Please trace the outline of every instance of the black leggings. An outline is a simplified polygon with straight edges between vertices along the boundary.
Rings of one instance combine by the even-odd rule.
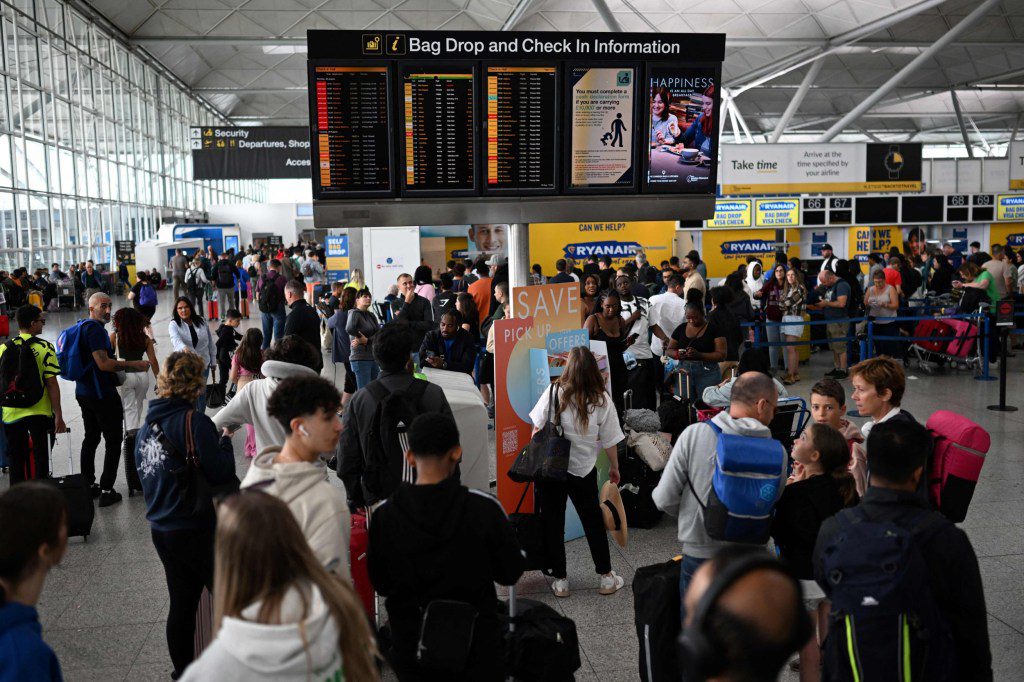
[[[213,571],[214,529],[201,530],[151,531],[153,542],[164,567],[170,599],[166,630],[169,653],[173,664],[176,679],[195,658],[195,627],[197,610],[204,586],[212,593],[213,583]]]
[[[582,478],[569,474],[566,482],[546,482],[537,484],[537,492],[544,529],[545,551],[550,574],[558,580],[567,577],[564,537],[566,502],[567,498],[571,499],[582,523],[597,573],[603,575],[611,572],[610,551],[602,514],[599,504],[596,467]]]

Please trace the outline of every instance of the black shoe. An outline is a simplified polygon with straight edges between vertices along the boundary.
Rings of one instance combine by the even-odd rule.
[[[825,379],[826,378],[837,378],[837,375],[840,374],[840,370],[838,368],[834,368],[834,369],[824,374]]]
[[[847,371],[841,370],[836,370],[836,372],[832,375],[834,379],[838,380],[842,380],[847,379],[849,375]]]
[[[111,506],[122,501],[122,495],[114,490],[110,490],[108,491],[104,491],[100,494],[98,506],[101,507]]]
[[[95,483],[90,486],[90,490],[92,499],[96,499],[100,497],[101,493],[101,489],[99,484]]]

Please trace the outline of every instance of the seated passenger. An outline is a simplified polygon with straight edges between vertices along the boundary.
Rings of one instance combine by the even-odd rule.
[[[732,389],[739,376],[747,372],[759,372],[771,377],[768,367],[767,358],[760,352],[755,350],[744,353],[739,360],[735,376],[716,385],[705,388],[701,399],[710,407],[723,408],[729,407]],[[780,399],[788,397],[788,393],[784,385],[778,379],[772,378]]]
[[[423,339],[419,351],[419,359],[421,366],[473,374],[476,357],[476,344],[471,334],[460,326],[460,316],[457,312],[449,311],[442,315],[440,322],[439,329],[428,332]]]

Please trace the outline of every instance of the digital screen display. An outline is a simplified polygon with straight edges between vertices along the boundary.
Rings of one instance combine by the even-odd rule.
[[[931,222],[942,222],[944,213],[944,202],[942,196],[903,196],[902,201],[902,222],[924,223]]]
[[[979,194],[977,195],[973,195],[972,202],[974,206],[994,206],[994,195],[990,194]]]
[[[491,190],[556,190],[557,128],[557,68],[553,66],[489,66],[486,70],[486,122],[487,156],[486,189]]]
[[[969,209],[966,207],[948,207],[946,213],[946,220],[949,222],[965,222],[969,220]]]
[[[826,223],[826,212],[822,210],[820,211],[808,211],[804,210],[802,214],[802,225],[812,226],[825,225]]]
[[[972,222],[989,222],[993,220],[995,215],[994,211],[994,207],[989,206],[987,207],[983,207],[975,206],[972,210]]]
[[[715,123],[715,72],[711,69],[668,65],[649,67],[646,84],[648,101],[645,187],[654,192],[687,193],[691,192],[702,193],[712,191],[715,185],[716,143],[717,127]]]
[[[829,199],[829,205],[830,209],[852,209],[853,205],[852,197],[834,197]]]
[[[826,199],[822,197],[809,197],[803,199],[803,206],[804,210],[821,210],[826,208]]]
[[[359,67],[319,65],[314,67],[313,156],[315,164],[313,175],[322,197],[337,192],[390,192],[392,188],[388,115],[388,76],[386,67],[364,66]]]
[[[898,223],[899,197],[858,197],[856,203],[856,220],[858,224],[875,224]]]
[[[470,193],[476,189],[474,162],[475,152],[474,137],[474,71],[472,66],[446,67],[439,65],[420,68],[406,65],[402,72],[404,160],[403,186],[408,191],[459,193]]]
[[[952,207],[968,206],[970,201],[970,196],[961,194],[946,195],[946,205]]]
[[[567,70],[567,100],[569,136],[570,137],[568,162],[570,170],[566,189],[612,188],[626,190],[635,189],[636,177],[634,166],[634,127],[636,68],[573,66]]]
[[[829,224],[837,225],[852,224],[853,220],[853,210],[830,210],[829,215]]]

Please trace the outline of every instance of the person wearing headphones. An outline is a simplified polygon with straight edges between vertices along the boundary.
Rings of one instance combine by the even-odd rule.
[[[686,617],[679,643],[679,656],[685,682],[697,682],[707,680],[743,680],[747,682],[767,682],[777,680],[782,667],[812,636],[811,624],[803,606],[800,584],[791,571],[762,548],[736,545],[725,547],[696,571],[684,597]]]
[[[351,520],[345,488],[328,483],[328,470],[321,458],[322,453],[335,453],[342,430],[339,414],[342,396],[331,382],[318,376],[303,375],[286,378],[279,383],[267,402],[266,412],[281,424],[285,432],[284,445],[272,445],[265,448],[256,456],[242,483],[242,488],[258,488],[284,501],[292,512],[315,555],[328,571],[350,580],[349,547]]]

